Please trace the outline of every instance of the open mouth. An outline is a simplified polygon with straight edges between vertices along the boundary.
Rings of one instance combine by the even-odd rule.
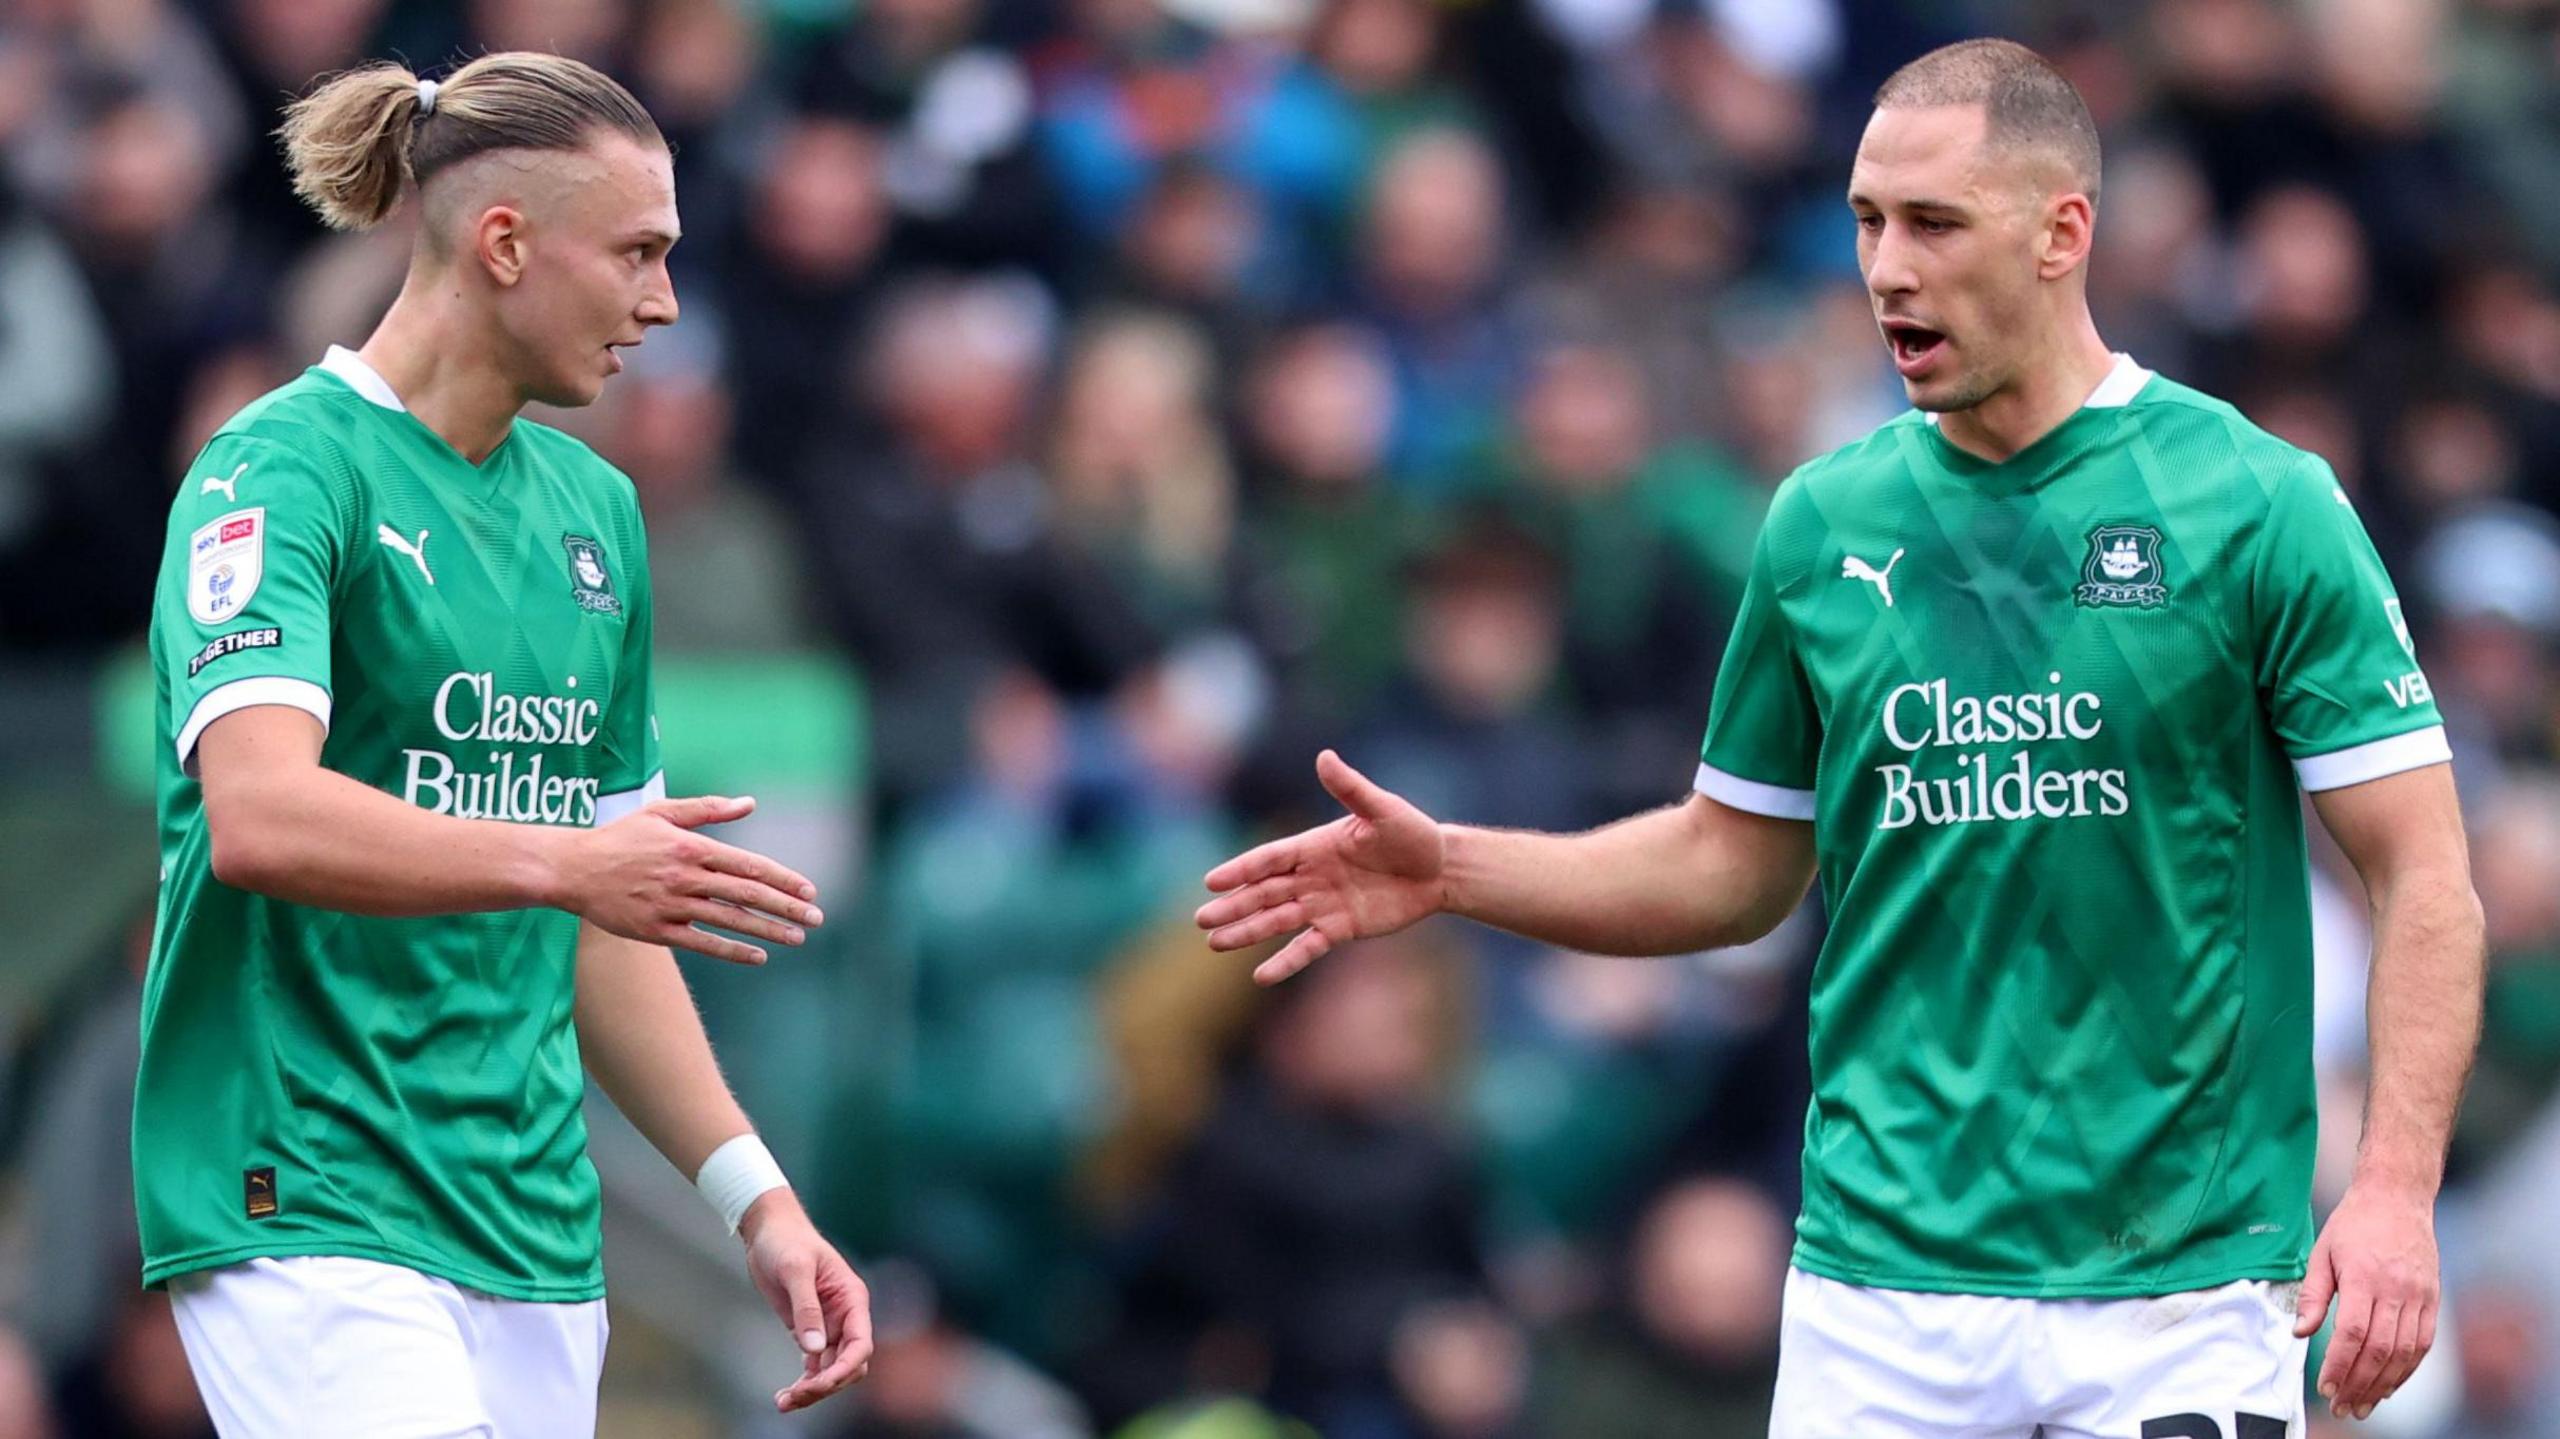
[[[1947,336],[1942,332],[1906,321],[1891,320],[1883,322],[1882,327],[1891,347],[1897,369],[1907,378],[1925,369],[1935,359],[1947,342]]]

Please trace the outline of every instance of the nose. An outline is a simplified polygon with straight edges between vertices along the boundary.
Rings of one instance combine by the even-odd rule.
[[[652,286],[634,312],[635,318],[644,325],[653,326],[672,325],[678,319],[679,308],[671,278],[662,269],[658,276],[658,283]]]
[[[1878,231],[1867,236],[1866,281],[1871,293],[1878,298],[1889,299],[1915,292],[1918,286],[1916,273],[1909,262],[1910,250],[1897,225],[1888,219]]]

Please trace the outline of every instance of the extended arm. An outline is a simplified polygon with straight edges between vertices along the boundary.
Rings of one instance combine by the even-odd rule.
[[[1443,825],[1448,911],[1554,945],[1601,955],[1663,955],[1744,943],[1765,935],[1790,914],[1808,889],[1815,870],[1811,823],[1758,816],[1693,793],[1685,801],[1580,834],[1560,835]]]
[[[2301,1303],[2304,1330],[2316,1328],[2334,1293],[2337,1304],[2336,1335],[2318,1385],[2336,1412],[2363,1416],[2403,1383],[2432,1345],[2440,1287],[2432,1216],[2452,1127],[2479,1038],[2485,969],[2483,928],[2449,766],[2438,764],[2315,794],[2314,805],[2365,883],[2375,932],[2367,1004],[2371,1054],[2366,1122],[2354,1179],[2315,1247]]]
[[[708,922],[787,946],[802,942],[800,925],[820,922],[813,885],[781,865],[691,831],[748,814],[753,801],[703,798],[658,802],[621,821],[591,830],[460,818],[432,813],[322,766],[323,729],[316,718],[290,706],[260,705],[225,715],[206,728],[196,746],[215,876],[222,883],[300,904],[371,916],[408,916],[551,907],[569,910],[613,931],[741,962],[759,962],[763,951],[693,928]]]
[[[627,1119],[688,1179],[699,1178],[706,1159],[728,1142],[753,1130],[719,1070],[697,1009],[670,949],[609,934],[591,924],[580,926],[575,1013],[581,1056],[589,1073]],[[793,1190],[786,1183],[759,1194],[739,1219],[738,1232],[747,1245],[749,1275],[779,1317],[791,1328],[805,1361],[801,1377],[775,1395],[777,1408],[788,1411],[812,1405],[862,1377],[872,1353],[867,1290],[835,1249],[818,1233]]]
[[[1400,929],[1434,913],[1455,913],[1553,944],[1602,954],[1666,954],[1744,942],[1775,928],[1802,898],[1813,876],[1812,825],[1746,814],[1701,795],[1585,834],[1558,835],[1441,825],[1327,751],[1318,760],[1319,779],[1349,813],[1329,824],[1259,847],[1212,870],[1206,884],[1219,895],[1195,916],[1217,950],[1242,949],[1293,931],[1304,931],[1255,971],[1257,980],[1277,983],[1341,942]]]

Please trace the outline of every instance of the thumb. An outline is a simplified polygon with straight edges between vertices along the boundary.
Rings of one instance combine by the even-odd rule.
[[[2318,1331],[2325,1319],[2336,1290],[2336,1278],[2325,1237],[2314,1249],[2297,1303],[2297,1319],[2294,1331],[2295,1338],[2308,1338]]]
[[[827,1340],[824,1313],[817,1296],[813,1268],[805,1264],[794,1264],[782,1276],[791,1311],[789,1324],[804,1355],[816,1355],[825,1349]]]
[[[741,819],[753,811],[757,802],[751,797],[697,796],[660,801],[649,806],[649,812],[683,828],[694,829]]]
[[[1394,807],[1396,797],[1353,768],[1329,747],[1320,753],[1317,760],[1317,775],[1324,788],[1349,811],[1360,818],[1374,822],[1384,820]]]

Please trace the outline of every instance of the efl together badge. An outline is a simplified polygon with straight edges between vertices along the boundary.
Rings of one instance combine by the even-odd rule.
[[[573,599],[582,608],[599,614],[619,615],[623,606],[614,592],[601,544],[591,538],[573,534],[562,537],[567,552]]]
[[[189,611],[195,620],[207,626],[224,623],[243,611],[262,579],[265,507],[253,507],[223,515],[194,531],[190,539],[187,597]]]
[[[2118,524],[2097,526],[2089,535],[2090,550],[2082,569],[2082,580],[2073,594],[2082,606],[2157,607],[2168,598],[2161,565],[2162,534],[2154,527]]]

